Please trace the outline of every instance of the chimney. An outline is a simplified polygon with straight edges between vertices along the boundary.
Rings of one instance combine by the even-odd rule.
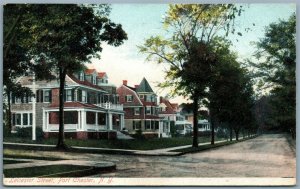
[[[140,85],[135,85],[135,88],[138,88],[139,86]]]
[[[123,85],[127,85],[127,80],[123,80]]]
[[[163,98],[164,97],[160,96],[160,101],[158,102],[162,103]]]

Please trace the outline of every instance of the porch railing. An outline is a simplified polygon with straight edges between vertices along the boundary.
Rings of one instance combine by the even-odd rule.
[[[110,102],[105,103],[95,104],[98,106],[106,109],[119,110],[123,111],[123,104],[113,104]]]

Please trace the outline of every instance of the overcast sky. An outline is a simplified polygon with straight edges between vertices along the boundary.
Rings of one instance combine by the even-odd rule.
[[[163,96],[169,93],[168,91],[157,88],[156,85],[164,80],[163,65],[158,65],[154,63],[145,62],[146,55],[138,52],[137,45],[142,45],[146,39],[152,36],[161,35],[165,34],[162,26],[163,16],[168,8],[168,4],[113,4],[110,19],[116,23],[120,23],[128,35],[128,39],[124,44],[119,47],[112,47],[107,45],[103,45],[103,49],[100,60],[93,60],[89,67],[94,68],[102,72],[107,72],[110,82],[114,84],[118,87],[122,84],[122,80],[128,80],[128,85],[133,86],[140,83],[143,77],[147,79],[155,92],[159,95]],[[245,12],[236,20],[237,30],[242,32],[243,36],[229,36],[233,43],[232,49],[238,53],[240,61],[251,56],[255,49],[250,43],[252,41],[257,41],[264,36],[264,28],[273,22],[277,22],[280,18],[286,20],[292,13],[296,11],[296,6],[293,4],[285,4],[244,4]],[[182,97],[176,97],[170,101],[176,103],[181,103],[185,101]],[[246,32],[243,30],[248,27],[250,27],[252,31]]]

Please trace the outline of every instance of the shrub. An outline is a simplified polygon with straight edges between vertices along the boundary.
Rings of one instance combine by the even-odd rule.
[[[26,138],[31,138],[32,136],[32,127],[28,127],[24,128],[17,127],[16,130],[17,131],[15,135],[17,136],[15,137]],[[44,135],[43,131],[41,127],[36,127],[36,139],[39,140],[43,139],[43,135]]]
[[[135,132],[136,133],[132,135],[133,138],[140,139],[145,139],[145,137],[142,132],[142,130],[138,129],[140,130],[136,130]]]

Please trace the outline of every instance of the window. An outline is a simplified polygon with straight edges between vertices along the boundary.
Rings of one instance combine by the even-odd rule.
[[[119,104],[119,95],[117,95],[116,98],[116,104]]]
[[[96,121],[95,117],[96,119],[96,113],[94,112],[86,112],[86,123],[89,124],[93,124],[97,123],[94,121]]]
[[[80,72],[79,77],[80,81],[84,81],[84,73],[82,72]]]
[[[147,102],[151,102],[151,95],[145,95],[146,99],[144,100]]]
[[[106,114],[104,113],[98,113],[98,125],[106,125]]]
[[[96,76],[92,76],[92,82],[95,86],[96,84]]]
[[[31,112],[29,115],[29,125],[32,125],[33,121],[33,117],[31,116],[33,116]]]
[[[141,121],[135,121],[134,119],[133,124],[133,130],[141,130]]]
[[[66,91],[66,101],[68,102],[72,101],[72,91],[73,90],[69,89],[67,90]]]
[[[51,96],[50,98],[51,92],[50,90],[45,90],[43,94],[44,94],[44,102],[50,102]]]
[[[149,120],[145,120],[145,126],[146,130],[151,130],[151,121]]]
[[[85,102],[86,104],[87,100],[87,92],[84,90],[82,90],[82,102]]]
[[[141,99],[144,99],[144,95],[139,95],[140,100]]]
[[[78,120],[78,112],[76,111],[64,111],[64,123],[67,124],[77,124]]]
[[[146,112],[144,112],[148,115],[151,115],[151,107],[150,106],[148,107],[147,105],[146,110]]]
[[[155,124],[155,129],[158,130],[159,128],[159,121],[155,121],[154,124],[155,122],[154,126]]]
[[[131,95],[126,95],[126,101],[128,102],[132,102],[133,100],[133,96]]]
[[[21,115],[22,114],[18,113],[16,114],[15,115],[15,121],[16,125],[21,125]]]
[[[23,113],[23,124],[21,125],[28,125],[28,114],[27,113]]]
[[[139,107],[135,107],[134,110],[134,115],[140,115],[140,108]]]
[[[32,102],[34,97],[32,96],[28,96],[28,102],[31,103]]]
[[[16,105],[17,103],[21,103],[22,102],[21,98],[17,97],[16,96],[15,101]]]

